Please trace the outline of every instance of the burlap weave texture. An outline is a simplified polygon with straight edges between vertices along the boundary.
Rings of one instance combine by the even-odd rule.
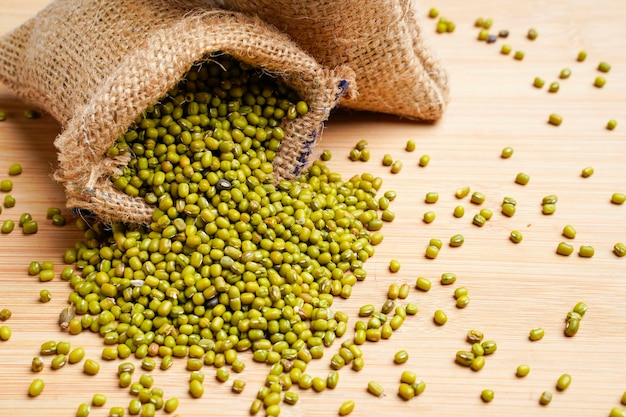
[[[159,100],[192,66],[216,53],[224,53],[271,73],[298,93],[311,109],[305,116],[284,124],[286,136],[274,161],[278,177],[287,178],[296,175],[305,167],[307,159],[320,135],[324,122],[343,94],[354,94],[354,73],[347,67],[325,68],[284,34],[258,18],[212,8],[202,1],[150,0],[56,0],[25,24],[0,39],[0,80],[26,101],[46,111],[61,123],[62,131],[55,141],[58,151],[58,169],[53,176],[65,186],[68,207],[89,210],[106,222],[118,220],[133,223],[148,223],[153,210],[140,198],[133,198],[113,188],[110,179],[128,160],[106,157],[106,150],[142,111]]]
[[[358,96],[344,97],[339,104],[347,108],[394,114],[413,119],[436,120],[441,117],[449,100],[448,77],[444,67],[425,37],[421,23],[419,6],[415,0],[310,0],[304,1],[282,0],[207,0],[211,2],[217,1],[222,7],[259,16],[291,36],[300,46],[311,54],[321,63],[330,68],[346,64],[356,71]]]

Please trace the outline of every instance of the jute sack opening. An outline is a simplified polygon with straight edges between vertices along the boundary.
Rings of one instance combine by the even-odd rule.
[[[443,65],[426,40],[422,29],[417,0],[312,0],[304,1],[282,0],[215,0],[222,7],[259,16],[291,36],[300,46],[311,54],[321,63],[330,68],[346,64],[356,71],[358,96],[342,98],[340,105],[347,108],[394,114],[413,119],[435,120],[441,117],[449,100],[448,77]]]
[[[194,64],[210,58],[211,54],[224,53],[273,74],[309,104],[310,111],[305,115],[282,125],[286,135],[274,160],[275,172],[279,178],[289,178],[299,174],[320,135],[324,122],[343,94],[354,94],[354,72],[345,66],[327,70],[284,34],[257,18],[230,11],[208,8],[200,1],[147,0],[57,0],[24,25],[0,39],[0,80],[26,101],[46,111],[62,124],[62,133],[54,140],[58,151],[58,168],[53,177],[65,186],[68,207],[88,210],[106,222],[149,223],[153,210],[142,198],[133,198],[114,188],[110,180],[128,161],[129,156],[110,158],[106,156],[107,149],[149,105],[155,104]]]

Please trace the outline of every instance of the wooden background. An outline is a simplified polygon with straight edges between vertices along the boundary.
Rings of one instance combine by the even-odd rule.
[[[626,241],[626,207],[609,203],[612,192],[626,192],[626,2],[621,0],[421,1],[424,16],[432,5],[458,26],[454,34],[435,35],[435,20],[424,19],[423,30],[449,71],[453,98],[443,119],[434,124],[412,122],[387,116],[334,111],[317,151],[330,148],[334,156],[328,165],[346,178],[356,173],[371,172],[384,178],[383,190],[397,190],[398,196],[392,205],[397,220],[384,226],[385,240],[366,264],[368,279],[356,286],[349,301],[337,300],[336,306],[354,317],[359,306],[366,303],[382,304],[390,282],[413,284],[418,276],[430,277],[434,285],[429,294],[412,290],[408,301],[419,304],[419,315],[407,319],[390,340],[363,345],[366,366],[360,374],[344,368],[337,388],[320,393],[301,391],[297,406],[283,406],[281,416],[333,416],[347,398],[356,401],[355,416],[386,415],[453,416],[607,416],[626,390],[625,331],[626,259],[613,255],[613,244]],[[3,210],[0,219],[16,219],[25,211],[41,221],[39,234],[25,237],[18,230],[0,237],[0,308],[11,308],[12,339],[0,343],[0,415],[73,416],[80,402],[89,402],[94,392],[107,393],[108,401],[102,409],[92,408],[90,416],[107,416],[110,406],[127,406],[131,398],[127,390],[116,387],[116,362],[104,362],[97,377],[84,376],[80,364],[33,374],[29,365],[43,341],[64,340],[85,348],[88,357],[98,359],[103,346],[99,336],[86,332],[74,337],[60,331],[55,321],[66,302],[69,286],[58,278],[44,285],[25,273],[30,260],[52,260],[60,274],[63,252],[81,237],[72,223],[60,229],[44,219],[47,207],[64,207],[64,190],[50,179],[57,157],[52,143],[61,127],[49,117],[28,121],[22,112],[29,107],[0,85],[0,108],[8,112],[8,119],[0,124],[0,179],[6,178],[9,164],[21,162],[25,173],[13,179],[17,207]],[[232,380],[222,385],[215,380],[213,368],[206,368],[205,397],[194,401],[187,393],[188,375],[181,360],[170,371],[154,371],[155,385],[164,388],[166,397],[179,396],[179,415],[248,415],[248,408],[268,370],[243,355],[248,368],[239,376],[247,382],[246,390],[238,396],[229,392]],[[455,351],[466,348],[465,332],[477,328],[499,345],[480,373],[454,364]],[[0,0],[0,35],[16,27],[47,5],[46,0]],[[475,18],[493,18],[493,31],[510,30],[507,43],[527,54],[522,62],[498,53],[503,40],[490,45],[476,40]],[[494,216],[482,229],[470,224],[479,207],[454,198],[454,190],[463,185],[484,193]],[[571,224],[579,231],[572,245],[592,245],[596,252],[594,258],[564,257],[555,254],[564,224]],[[411,369],[428,384],[423,395],[405,403],[396,396],[400,373]],[[579,300],[590,306],[576,338],[563,336],[564,317]],[[457,232],[466,236],[461,248],[444,246],[437,260],[424,259],[424,250],[430,238],[446,240]],[[554,95],[530,85],[537,75],[551,83],[565,66],[572,69],[571,79],[561,81],[561,91]],[[355,142],[367,139],[372,156],[368,163],[352,163],[347,156]],[[463,310],[455,308],[452,293],[456,286],[467,286],[472,302]],[[323,358],[308,365],[311,375],[326,376],[330,356],[338,349],[339,342]],[[604,89],[592,87],[600,60],[612,64]],[[518,199],[518,213],[510,219],[498,212],[504,195]],[[403,170],[394,176],[380,163],[385,152],[404,162]],[[541,199],[548,194],[558,194],[557,212],[550,216],[541,215]],[[45,379],[45,392],[35,400],[27,396],[28,386],[35,376]],[[386,388],[386,396],[377,399],[366,393],[367,382],[375,379]],[[555,381],[564,372],[572,375],[572,385],[564,392],[555,392]],[[450,318],[446,326],[436,327],[431,320],[435,309],[444,309]],[[457,284],[446,288],[437,281],[444,271],[458,274]],[[405,348],[411,356],[406,365],[393,365],[393,353]],[[541,326],[547,333],[542,341],[529,342],[528,331]],[[554,391],[554,399],[548,407],[539,406],[538,399],[544,390]],[[532,367],[528,378],[515,378],[515,368],[523,362]],[[483,404],[479,395],[484,387],[495,390],[494,402]],[[507,239],[512,229],[521,230],[525,239],[517,246]],[[54,300],[44,305],[37,300],[40,289],[50,289]],[[564,120],[559,128],[546,123],[549,113],[560,113]],[[513,183],[517,172],[529,173],[530,183],[524,187]],[[424,194],[436,190],[441,197],[435,205],[424,204]],[[399,259],[403,268],[395,275],[387,271],[390,259]],[[451,212],[458,203],[466,207],[466,217],[456,220]],[[423,224],[421,215],[431,209],[438,215],[432,224]],[[515,149],[512,159],[501,159],[499,151],[507,145]],[[586,165],[596,168],[592,177],[584,179],[579,174]],[[408,153],[403,147],[409,138],[417,142],[416,152]],[[533,26],[540,35],[535,41],[526,40],[525,33]],[[432,156],[427,168],[416,166],[423,153]],[[616,119],[620,125],[612,132],[605,129],[608,119]],[[583,49],[589,54],[585,63],[576,62],[577,52]]]

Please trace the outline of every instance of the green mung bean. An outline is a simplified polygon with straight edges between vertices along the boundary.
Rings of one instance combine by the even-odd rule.
[[[16,163],[9,165],[8,174],[11,176],[16,176],[21,174],[23,170],[21,164],[17,163]]]
[[[549,116],[548,120],[549,124],[556,126],[557,126],[561,125],[563,120],[562,116],[559,115],[555,113],[551,113]]]
[[[0,326],[0,340],[3,341],[7,341],[11,338],[12,334],[11,328],[7,325],[2,325],[4,326]]]
[[[523,51],[522,51],[519,50],[514,53],[514,59],[519,60],[523,60],[525,55]]]
[[[493,390],[489,389],[483,389],[481,393],[481,398],[484,402],[488,403],[492,401],[493,401],[495,395]]]
[[[0,310],[0,321],[5,321],[11,318],[12,314],[11,310],[7,308],[4,308]]]
[[[7,119],[7,115],[6,111],[2,110],[0,110],[0,121],[5,121]]]
[[[399,173],[402,169],[403,165],[401,161],[397,160],[393,162],[391,166],[391,173],[395,174]]]
[[[539,401],[541,405],[548,405],[552,400],[552,393],[549,391],[544,391],[541,395]]]
[[[461,234],[455,234],[457,235],[452,235],[450,238],[450,246],[454,247],[455,248],[461,246],[465,241],[465,237]]]
[[[1,231],[3,234],[7,234],[11,233],[14,229],[15,224],[13,220],[7,219],[2,222]]]
[[[409,140],[406,142],[405,149],[407,152],[412,152],[415,150],[416,146],[416,145],[415,141],[411,140]]]
[[[578,62],[582,62],[586,60],[587,55],[586,51],[582,50],[577,54],[577,60]]]
[[[612,408],[609,414],[609,417],[626,417],[626,410],[621,409],[621,408],[617,406]]]
[[[599,70],[597,71],[603,72],[605,73],[610,71],[611,67],[607,62],[602,61],[602,62],[599,63],[597,69]]]
[[[428,224],[432,223],[435,219],[436,217],[436,213],[433,211],[428,211],[423,214],[423,222]]]
[[[580,257],[582,257],[589,258],[594,256],[595,251],[593,247],[589,245],[581,245],[578,253]]]
[[[620,205],[626,202],[626,193],[622,193],[616,192],[618,193],[613,193],[611,197],[611,203],[618,205]]]
[[[428,204],[432,204],[437,202],[439,197],[439,194],[436,192],[427,192],[425,196],[425,202]]]
[[[340,416],[345,416],[351,414],[355,407],[355,402],[352,400],[348,400],[341,404],[338,412]]]
[[[563,391],[568,388],[571,383],[571,375],[564,373],[558,379],[556,385],[557,390],[562,391]]]
[[[9,179],[5,179],[0,181],[0,191],[5,192],[10,192],[13,188],[13,182]]]
[[[483,193],[477,191],[472,193],[470,201],[475,204],[479,205],[484,203],[485,199],[485,197]]]
[[[508,44],[503,44],[501,47],[500,52],[501,54],[506,55],[510,54],[512,51],[512,47]]]
[[[425,154],[421,156],[418,162],[418,165],[421,167],[425,167],[429,164],[431,159],[430,155],[426,154]]]
[[[377,397],[379,397],[383,395],[384,391],[384,389],[381,384],[373,380],[369,382],[368,383],[367,389],[369,393]]]
[[[31,383],[28,390],[29,396],[34,397],[38,396],[43,392],[45,385],[44,381],[42,379],[36,378]]]
[[[436,324],[439,325],[444,325],[447,321],[448,319],[446,314],[443,310],[437,309],[434,313],[433,319]]]
[[[425,252],[425,256],[430,259],[435,259],[438,255],[440,250],[439,247],[438,247],[434,245],[428,245]]]
[[[548,90],[551,93],[555,93],[559,91],[560,87],[559,83],[555,81],[551,83]]]
[[[560,242],[558,246],[557,247],[557,254],[565,256],[568,256],[572,254],[574,249],[573,246],[565,242]]]
[[[556,211],[556,205],[551,203],[547,204],[543,204],[542,207],[542,214],[546,215],[550,215],[555,213]]]
[[[574,239],[576,235],[576,231],[574,227],[571,225],[566,225],[562,230],[562,235],[570,239]]]
[[[559,76],[559,78],[564,79],[566,79],[570,77],[571,75],[571,69],[569,68],[563,68],[560,73]]]
[[[594,80],[594,81],[593,85],[598,88],[603,88],[606,83],[606,78],[601,76],[597,76]]]
[[[408,351],[404,350],[399,350],[394,356],[394,363],[398,364],[402,364],[408,361],[409,357]]]
[[[486,222],[486,218],[479,214],[475,214],[472,220],[472,222],[473,224],[479,227],[483,227]]]
[[[382,164],[385,166],[391,166],[393,163],[393,157],[389,154],[385,154],[383,157]]]
[[[31,364],[31,371],[34,372],[41,372],[44,368],[44,361],[42,357],[41,356],[37,356],[32,359]]]
[[[623,257],[626,256],[626,244],[619,242],[618,242],[614,244],[613,250],[614,254],[619,257]]]
[[[528,375],[530,371],[530,367],[528,365],[524,364],[520,364],[516,369],[516,376],[521,378],[526,376]]]
[[[566,321],[564,332],[566,336],[571,337],[575,336],[579,330],[580,320],[575,318],[571,318]]]
[[[448,285],[452,284],[456,281],[457,277],[458,276],[454,273],[450,272],[444,272],[446,273],[442,273],[440,281],[442,285]]]
[[[606,129],[609,130],[614,130],[617,126],[617,121],[613,119],[611,119],[607,122]]]
[[[4,207],[9,208],[11,208],[15,206],[16,204],[16,200],[14,196],[10,194],[9,194],[4,197]]]
[[[545,81],[543,79],[539,77],[535,77],[535,78],[533,82],[533,86],[537,88],[541,88],[545,85]]]
[[[78,408],[76,413],[76,417],[88,417],[90,412],[90,405],[87,403],[81,403]]]
[[[453,212],[454,217],[458,218],[462,218],[464,216],[465,212],[465,211],[464,207],[459,205],[460,206],[456,206]]]
[[[98,374],[98,373],[100,369],[100,364],[96,361],[92,359],[86,359],[83,366],[83,372],[88,375],[92,376]]]
[[[529,339],[532,341],[536,341],[540,340],[544,337],[545,333],[544,329],[542,328],[535,328],[530,330],[529,335]]]

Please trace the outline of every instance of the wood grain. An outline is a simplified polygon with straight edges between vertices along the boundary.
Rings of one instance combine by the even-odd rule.
[[[464,0],[424,1],[420,3],[424,13],[433,6],[458,26],[453,34],[435,35],[435,21],[424,18],[423,29],[450,72],[452,100],[443,120],[433,124],[408,121],[389,116],[334,111],[318,148],[334,152],[329,166],[346,178],[367,171],[384,178],[383,190],[397,190],[398,198],[391,204],[397,220],[384,226],[385,239],[366,265],[369,278],[355,287],[351,299],[337,301],[334,308],[350,313],[353,325],[358,307],[366,303],[382,304],[390,282],[413,284],[418,276],[429,277],[434,285],[428,294],[412,290],[409,299],[421,308],[389,340],[363,346],[366,368],[360,373],[342,369],[338,388],[323,392],[301,391],[297,406],[283,406],[281,416],[333,416],[346,398],[357,402],[353,415],[486,416],[603,416],[618,405],[625,389],[624,374],[626,260],[611,253],[615,242],[626,242],[626,207],[609,203],[612,192],[626,192],[626,163],[626,55],[624,51],[626,3],[620,0],[522,1]],[[64,207],[64,190],[50,178],[57,159],[53,142],[61,127],[49,117],[29,121],[22,115],[27,106],[0,85],[0,108],[8,112],[8,119],[0,124],[0,177],[5,179],[9,164],[20,161],[25,173],[13,179],[17,207],[3,210],[0,219],[17,219],[23,211],[40,220],[39,234],[25,237],[18,230],[0,237],[0,308],[11,308],[12,339],[0,343],[0,415],[51,416],[70,416],[97,391],[108,395],[106,407],[92,409],[90,416],[106,416],[111,405],[127,406],[132,396],[116,385],[116,362],[101,362],[102,370],[95,378],[83,375],[81,364],[33,374],[29,363],[46,340],[67,340],[86,349],[88,357],[99,359],[103,345],[99,336],[86,332],[75,337],[59,331],[56,321],[70,288],[60,278],[44,285],[25,273],[30,260],[53,260],[60,274],[64,250],[81,238],[72,223],[60,229],[44,219],[47,207]],[[231,382],[217,383],[212,368],[206,368],[205,397],[193,401],[187,393],[188,374],[180,360],[169,371],[154,371],[155,385],[164,388],[166,397],[180,397],[179,415],[248,415],[248,408],[268,370],[244,356],[247,367],[239,377],[248,383],[240,396],[230,393]],[[499,344],[480,373],[454,364],[455,351],[466,348],[465,332],[477,328]],[[0,35],[9,32],[44,7],[48,2],[0,0]],[[471,218],[481,207],[454,198],[454,190],[463,185],[484,193],[494,216],[482,229],[471,224]],[[571,224],[579,231],[572,245],[592,245],[596,251],[594,258],[564,257],[555,254],[564,225]],[[396,396],[400,373],[411,369],[428,384],[423,395],[406,403]],[[479,16],[494,18],[493,30],[509,29],[510,37],[490,45],[477,41],[473,21]],[[590,306],[576,338],[563,337],[564,316],[579,301],[584,301]],[[457,232],[466,236],[461,248],[443,247],[437,260],[426,260],[423,253],[430,238],[446,240]],[[531,87],[536,75],[551,83],[565,66],[572,69],[571,79],[561,80],[561,90],[555,95]],[[368,163],[349,162],[348,151],[361,139],[367,139],[372,156]],[[604,60],[613,65],[603,89],[593,87],[597,63]],[[455,308],[452,293],[456,286],[467,286],[472,302],[463,310]],[[308,373],[324,377],[338,343],[321,360],[310,363]],[[550,216],[541,215],[541,198],[548,194],[558,194],[557,212]],[[380,162],[385,152],[404,163],[403,171],[393,176]],[[507,219],[498,210],[504,196],[518,199],[516,216]],[[45,392],[36,399],[28,398],[27,387],[35,376],[46,380]],[[386,388],[386,396],[377,399],[366,393],[367,382],[375,379]],[[498,53],[503,42],[526,53],[523,62]],[[572,374],[572,385],[564,392],[556,392],[555,381],[564,372]],[[450,318],[446,326],[436,327],[431,320],[435,309],[444,309]],[[456,272],[459,281],[445,288],[437,282],[442,272]],[[393,353],[405,348],[411,357],[404,366],[393,365]],[[530,328],[544,327],[546,337],[537,343],[527,340]],[[542,391],[554,391],[554,400],[547,408],[537,404]],[[515,368],[522,363],[530,364],[531,374],[522,380],[515,377]],[[546,123],[549,113],[561,113],[565,122],[557,128]],[[532,180],[525,187],[513,183],[517,172],[528,172]],[[517,246],[507,239],[512,229],[521,230],[525,239]],[[485,387],[496,391],[491,404],[481,403],[480,393]],[[44,305],[37,300],[40,289],[50,289],[54,299]],[[435,205],[424,204],[424,194],[436,190],[441,197]],[[390,259],[398,259],[403,267],[396,275],[387,271]],[[505,145],[515,148],[514,156],[506,161],[498,156]],[[431,224],[421,222],[424,211],[434,210],[438,218]],[[455,219],[451,212],[459,204],[466,208],[465,218]],[[584,180],[579,173],[586,165],[596,168],[593,176]],[[526,40],[525,33],[534,26],[540,34],[535,41]],[[418,144],[414,153],[407,153],[403,147],[409,138]],[[423,153],[432,156],[428,167],[416,166]],[[609,118],[619,120],[617,130],[609,131],[604,128]],[[575,58],[581,48],[588,52],[587,62],[579,63]]]

